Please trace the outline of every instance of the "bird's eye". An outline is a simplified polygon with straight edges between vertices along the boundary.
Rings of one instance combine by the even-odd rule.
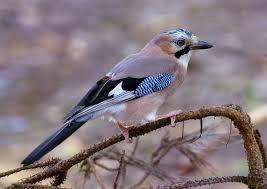
[[[182,46],[185,44],[185,40],[183,39],[179,39],[181,40],[177,40],[176,43],[177,45],[181,47]]]

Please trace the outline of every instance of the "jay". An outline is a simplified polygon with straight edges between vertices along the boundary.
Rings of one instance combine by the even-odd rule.
[[[173,93],[176,88],[183,82],[187,72],[187,68],[191,55],[194,50],[211,48],[213,46],[204,41],[199,40],[196,36],[186,29],[177,28],[159,33],[138,52],[127,57],[114,66],[104,77],[95,83],[95,84],[71,111],[65,116],[63,125],[57,131],[52,134],[31,152],[22,162],[23,165],[28,165],[38,160],[61,143],[89,120],[91,120],[102,116],[115,123],[124,135],[125,139],[129,141],[129,126],[134,125],[140,125],[157,119],[156,113],[169,95]],[[174,124],[174,114],[170,115],[172,124]]]

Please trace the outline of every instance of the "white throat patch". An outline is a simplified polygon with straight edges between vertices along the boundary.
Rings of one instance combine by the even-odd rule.
[[[192,53],[190,50],[188,53],[183,55],[179,57],[177,61],[178,61],[178,63],[183,65],[183,67],[184,65],[186,69],[188,66],[188,64],[190,60]]]

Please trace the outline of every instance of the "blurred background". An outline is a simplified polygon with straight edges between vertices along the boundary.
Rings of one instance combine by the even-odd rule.
[[[267,11],[267,2],[263,0],[239,0],[231,1],[209,0],[137,0],[133,1],[117,0],[57,0],[19,0],[0,0],[0,171],[18,167],[22,159],[52,131],[59,126],[64,115],[87,91],[93,83],[107,73],[112,66],[129,54],[137,52],[157,33],[170,28],[180,27],[189,29],[200,38],[213,44],[214,48],[208,50],[196,52],[190,62],[187,78],[176,94],[169,98],[161,111],[165,112],[176,109],[188,110],[206,106],[234,103],[239,104],[247,111],[254,112],[261,109],[259,116],[266,114],[266,109],[262,108],[267,102],[267,25],[266,21]],[[56,157],[67,158],[94,143],[119,132],[113,125],[102,120],[97,120],[87,124],[46,157]],[[206,157],[215,169],[218,175],[231,174],[245,175],[247,170],[245,154],[241,147],[242,143],[239,141]],[[163,136],[163,131],[158,131],[140,139],[139,155],[144,156],[152,150],[158,143],[158,137]],[[168,156],[168,161],[161,165],[164,170],[171,171],[174,176],[180,177],[178,167],[180,161],[177,153],[173,152]],[[65,187],[83,188],[80,183],[82,176],[74,174],[66,182]],[[15,181],[25,175],[24,173],[0,179],[0,184],[4,185]],[[262,119],[257,126],[266,142],[266,120]],[[127,172],[128,183],[133,183],[143,172]],[[106,183],[112,182],[115,176],[105,172],[100,174]],[[93,188],[99,188],[93,179],[85,182],[86,186]],[[152,177],[143,186],[153,185],[161,182]],[[192,129],[198,122],[185,122],[186,130]],[[194,178],[211,175],[209,171],[202,173],[194,173]],[[122,142],[121,148],[132,148]],[[247,188],[242,185],[235,184],[236,188]],[[176,127],[175,133],[180,136],[180,130]],[[226,188],[230,185],[224,185],[219,188]],[[210,186],[211,189],[219,186]]]

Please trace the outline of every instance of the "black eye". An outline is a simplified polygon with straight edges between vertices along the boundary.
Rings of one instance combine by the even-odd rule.
[[[176,43],[177,45],[181,47],[182,46],[185,44],[185,40],[183,39],[179,39],[181,40],[177,40]]]

